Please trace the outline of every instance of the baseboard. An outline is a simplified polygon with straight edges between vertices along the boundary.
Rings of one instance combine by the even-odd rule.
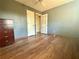
[[[34,35],[30,35],[32,36],[28,36],[20,37],[15,39],[15,42],[25,39],[27,39],[29,37],[36,36]]]
[[[20,40],[27,39],[28,37],[29,36],[25,36],[23,37],[19,37],[15,39],[15,43],[16,42]]]

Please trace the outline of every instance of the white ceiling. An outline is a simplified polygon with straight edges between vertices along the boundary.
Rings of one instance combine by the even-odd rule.
[[[70,2],[74,0],[43,0],[40,2],[37,0],[15,0],[23,4],[31,7],[41,12],[43,12],[49,9],[62,5]]]

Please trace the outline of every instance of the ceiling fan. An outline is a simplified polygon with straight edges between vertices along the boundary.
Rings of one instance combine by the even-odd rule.
[[[44,0],[36,0],[36,2],[42,2]]]
[[[34,0],[36,1],[35,4],[35,5],[39,4],[43,6],[44,8],[45,6],[46,5],[42,2],[45,0]]]

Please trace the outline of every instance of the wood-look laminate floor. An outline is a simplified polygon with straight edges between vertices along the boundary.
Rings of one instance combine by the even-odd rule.
[[[79,59],[79,40],[77,39],[72,39],[66,38],[59,36],[54,37],[53,35],[44,35],[42,34],[40,35],[29,37],[25,39],[17,41],[15,44],[2,48],[0,48],[0,59]]]

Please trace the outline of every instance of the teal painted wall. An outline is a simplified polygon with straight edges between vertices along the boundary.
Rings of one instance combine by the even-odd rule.
[[[27,23],[26,10],[28,9],[32,10],[36,12],[39,12],[29,7],[23,5],[13,0],[0,0],[0,18],[7,19],[12,19],[14,22],[14,30],[15,38],[19,38],[22,37],[27,36]]]
[[[78,0],[74,0],[76,1],[60,6],[55,8],[45,12],[48,13],[48,33],[53,34],[53,33],[58,34],[63,36],[72,37],[76,37],[77,38],[78,37],[79,39],[79,2],[78,4],[79,1]],[[27,35],[27,21],[26,17],[27,19],[26,14],[26,10],[28,9],[32,10],[36,12],[40,12],[38,11],[37,11],[29,7],[23,5],[14,1],[15,0],[0,0],[0,18],[9,19],[13,19],[14,23],[14,28],[15,38],[23,37]]]
[[[74,1],[67,4],[65,4],[61,6],[55,8],[47,11],[43,13],[48,13],[48,33],[51,34],[56,34],[68,37],[79,38],[79,0],[74,0]]]

